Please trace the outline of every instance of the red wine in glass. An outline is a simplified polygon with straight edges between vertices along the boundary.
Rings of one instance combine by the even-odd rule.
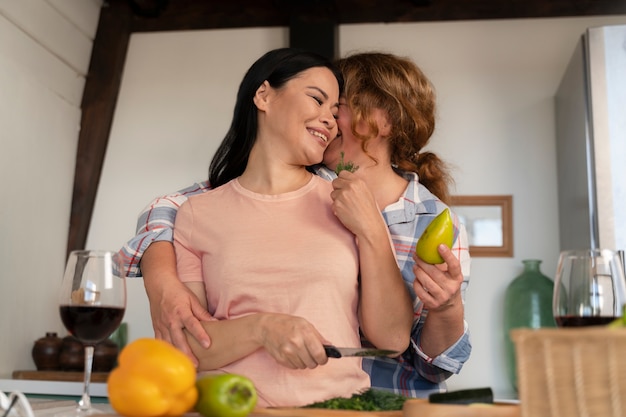
[[[94,345],[104,340],[112,334],[119,326],[124,315],[124,308],[118,307],[99,306],[63,305],[59,307],[62,321],[67,330],[84,344],[89,345]]]
[[[582,327],[586,326],[607,325],[613,321],[618,317],[596,316],[559,316],[555,317],[558,327]]]
[[[560,253],[557,271],[555,278],[553,300],[553,315],[559,327],[574,327],[606,325],[622,315],[626,301],[626,279],[622,260],[618,252],[602,249],[577,250],[565,251]]]

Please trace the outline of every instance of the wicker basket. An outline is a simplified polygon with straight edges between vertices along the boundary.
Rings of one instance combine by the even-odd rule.
[[[602,327],[588,327],[586,328],[524,329],[513,329],[511,333],[515,345],[519,392],[522,417],[626,417],[626,329],[610,329]]]

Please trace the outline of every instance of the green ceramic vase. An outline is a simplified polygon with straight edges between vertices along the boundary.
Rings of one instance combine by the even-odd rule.
[[[504,301],[504,334],[508,376],[513,387],[517,392],[517,376],[515,358],[515,349],[510,334],[511,330],[517,328],[528,328],[557,327],[552,312],[553,281],[542,273],[540,269],[541,260],[530,259],[522,261],[524,267],[523,272],[512,281],[506,289]]]

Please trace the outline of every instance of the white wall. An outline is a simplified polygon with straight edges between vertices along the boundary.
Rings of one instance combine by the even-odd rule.
[[[101,0],[0,0],[0,194],[5,199],[0,206],[0,325],[0,378],[9,377],[14,369],[35,369],[30,353],[34,341],[50,330],[66,334],[60,321],[56,297],[64,266],[73,183],[75,157],[80,121],[80,104],[101,4]]]
[[[601,18],[545,19],[502,21],[361,25],[345,25],[340,28],[340,53],[361,49],[382,49],[414,58],[436,84],[439,100],[439,124],[431,147],[455,166],[456,194],[514,194],[514,258],[474,258],[466,310],[472,330],[474,351],[462,374],[451,379],[451,388],[491,386],[500,394],[511,390],[504,374],[500,324],[502,296],[507,284],[521,271],[521,259],[542,258],[544,274],[551,276],[555,270],[558,245],[553,94],[578,37],[589,26],[626,22],[626,15]],[[87,247],[118,249],[133,233],[137,213],[154,197],[205,177],[211,155],[229,124],[236,89],[245,69],[266,50],[288,44],[286,28],[133,34]],[[60,3],[75,11],[96,0],[0,1],[0,170],[3,195],[11,194],[11,205],[5,203],[0,210],[0,259],[2,286],[0,305],[2,333],[11,336],[12,343],[0,344],[0,378],[10,376],[11,370],[35,368],[29,354],[34,340],[50,330],[63,331],[56,308],[56,287],[62,273],[68,225],[79,114],[78,104],[65,96],[80,97],[82,92],[60,96],[58,91],[72,76],[52,81],[35,71],[54,58],[65,63],[65,70],[80,80],[84,74],[71,69],[65,54],[44,52],[32,59],[20,57],[31,49],[47,49],[29,37],[20,48],[10,45],[3,31],[25,31],[5,17],[14,3],[47,8]],[[147,303],[141,279],[129,282],[131,294],[127,317],[131,338],[152,334]],[[34,262],[32,252],[44,249],[50,251]],[[56,28],[55,19],[47,17],[43,23]],[[42,183],[33,193],[25,186]]]

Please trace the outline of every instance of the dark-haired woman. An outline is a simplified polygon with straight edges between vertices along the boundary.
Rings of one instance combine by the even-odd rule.
[[[232,124],[210,164],[209,180],[214,188],[201,195],[191,197],[180,208],[175,220],[174,237],[178,277],[210,312],[213,319],[202,324],[213,342],[206,350],[191,337],[190,345],[199,362],[198,370],[242,374],[251,378],[257,388],[260,406],[302,405],[336,396],[349,396],[369,386],[369,379],[357,357],[328,361],[323,344],[330,343],[339,346],[360,346],[360,332],[375,345],[403,352],[408,345],[412,316],[410,297],[397,266],[385,223],[380,215],[366,227],[351,223],[344,225],[333,204],[331,183],[308,171],[307,167],[321,162],[327,146],[337,135],[337,116],[341,77],[330,63],[314,54],[286,48],[268,52],[251,66],[240,85]]]

